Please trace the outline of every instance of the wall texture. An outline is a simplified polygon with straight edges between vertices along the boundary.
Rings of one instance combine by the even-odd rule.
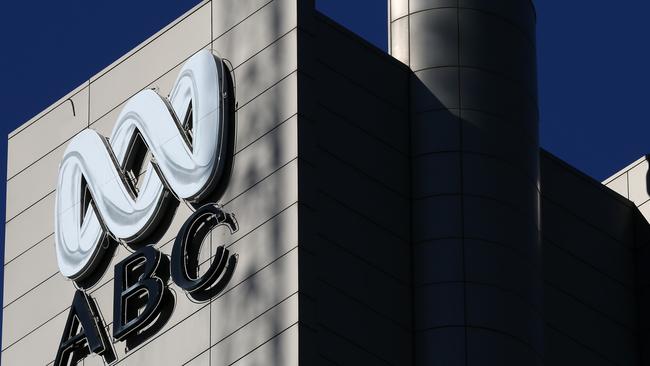
[[[53,204],[58,164],[68,141],[79,131],[90,127],[108,136],[125,101],[143,88],[155,88],[163,95],[169,92],[183,62],[197,51],[207,48],[230,62],[236,83],[237,130],[234,168],[230,182],[221,202],[238,217],[240,229],[234,236],[218,230],[212,233],[211,243],[227,244],[241,258],[234,276],[225,292],[208,303],[194,304],[178,289],[172,286],[176,294],[176,308],[168,324],[150,341],[125,355],[124,344],[115,344],[120,364],[195,365],[222,364],[258,364],[262,361],[285,365],[296,364],[298,355],[298,303],[297,152],[297,4],[292,0],[267,1],[213,1],[203,2],[18,129],[9,136],[6,239],[2,365],[45,365],[53,361],[75,289],[72,283],[57,272],[53,241]],[[109,326],[112,319],[112,265],[99,284],[91,290]],[[172,240],[191,211],[181,203],[172,224],[156,247],[169,255]],[[113,265],[129,253],[124,247],[119,247]],[[85,365],[103,364],[99,356],[84,360]]]

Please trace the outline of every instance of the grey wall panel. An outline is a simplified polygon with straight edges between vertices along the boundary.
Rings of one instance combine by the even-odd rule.
[[[414,333],[423,332],[430,329],[465,326],[466,324],[466,318],[464,305],[466,300],[465,293],[465,287],[462,281],[450,282],[434,283],[422,285],[417,285],[414,290]]]
[[[458,65],[459,61],[459,29],[456,16],[457,9],[450,7],[448,8],[438,8],[431,10],[425,10],[419,11],[414,9],[411,11],[418,11],[409,16],[410,36],[410,48],[415,51],[410,53],[410,66],[413,71],[418,71],[430,68],[452,66]],[[420,52],[414,50],[424,50],[426,49],[436,49],[435,53]]]
[[[585,363],[585,364],[602,366],[615,364],[602,356],[595,350],[589,348],[574,339],[563,333],[558,331],[552,327],[545,327],[545,353],[547,360],[552,361],[554,365],[563,366],[568,366]]]
[[[417,332],[414,340],[415,344],[414,357],[415,364],[430,365],[438,363],[450,366],[462,366],[467,364],[467,355],[465,347],[466,339],[466,327],[443,327],[441,328],[433,329]],[[432,343],[437,345],[435,352],[431,352],[428,348]]]
[[[51,218],[54,211],[54,195],[50,194],[49,196],[42,199],[29,209],[5,224],[5,264],[14,259],[37,244],[53,234],[54,230],[54,224]],[[34,223],[40,223],[35,226]]]
[[[612,362],[624,365],[635,365],[638,360],[636,344],[634,334],[598,313],[582,304],[570,295],[561,292],[550,286],[545,286],[546,320],[547,324],[598,353]]]
[[[512,22],[504,22],[501,14],[497,12],[487,12],[463,8],[458,13],[460,34],[473,35],[469,37],[465,37],[460,44],[458,56],[462,65],[471,68],[476,67],[500,75],[521,85],[525,92],[534,98],[537,94],[535,39],[524,33]],[[508,5],[502,5],[500,11],[510,9],[513,13],[517,12]],[[513,4],[517,3],[521,7],[525,1],[509,1]],[[534,24],[533,20],[528,24]]]
[[[408,132],[405,125],[401,128],[396,128],[397,121],[403,121],[405,111],[386,103],[377,96],[369,93],[367,89],[332,70],[332,68],[320,67],[318,71],[318,80],[322,81],[313,86],[321,97],[312,102],[326,109],[331,113],[338,115],[347,122],[359,126],[373,136],[403,152],[408,151]],[[356,96],[352,98],[347,98],[339,92],[343,90],[348,90],[350,94]],[[307,77],[316,78],[314,74]]]
[[[584,262],[579,260],[574,256],[552,244],[544,243],[544,253],[547,267],[545,271],[545,279],[546,283],[570,294],[583,303],[623,326],[632,330],[637,329],[637,308],[635,296],[635,288],[631,286],[626,286]]]
[[[634,286],[634,268],[630,266],[634,253],[628,249],[622,244],[598,229],[601,227],[595,227],[580,219],[548,200],[544,200],[542,204],[544,223],[543,237],[551,244],[558,246],[563,250],[592,266],[607,275],[628,286]]]
[[[36,330],[24,336],[20,341],[9,347],[5,347],[5,342],[3,341],[3,349],[0,354],[1,360],[3,365],[44,365],[54,360],[57,350],[58,340],[59,340],[67,318],[67,313],[61,313]]]
[[[434,195],[449,194],[460,194],[462,187],[461,183],[460,164],[461,160],[459,154],[455,152],[442,152],[411,157],[411,163],[414,167],[411,194],[414,199],[423,199]]]
[[[467,362],[470,364],[482,364],[487,360],[493,360],[499,365],[509,366],[528,365],[540,366],[545,365],[544,360],[539,352],[517,339],[503,333],[481,328],[469,328],[467,331]]]
[[[451,195],[449,196],[435,196],[413,201],[411,206],[413,211],[412,224],[412,240],[414,244],[418,244],[422,242],[447,238],[462,238],[462,211],[463,203],[459,195]]]
[[[324,227],[319,228],[320,217],[315,213],[304,209],[301,215],[302,221],[306,228],[316,232],[320,238],[334,245],[340,246],[356,257],[361,258],[367,263],[383,271],[402,282],[409,282],[411,277],[411,268],[409,262],[401,260],[395,260],[395,258],[408,258],[410,251],[408,241],[402,239],[390,231],[349,208],[342,202],[333,197],[321,194],[317,197],[312,197],[311,201],[317,200],[318,206],[318,211],[331,218]],[[299,168],[305,171],[304,165]]]
[[[7,182],[7,188],[6,217],[7,221],[11,220],[33,206],[46,196],[53,192],[56,184],[58,169],[58,164],[62,156],[65,146],[61,146],[42,158],[25,170],[15,176]]]
[[[536,12],[533,1],[505,0],[497,2],[486,2],[479,0],[460,0],[458,4],[462,7],[480,11],[493,16],[501,17],[517,26],[519,32],[521,32],[530,39],[534,39],[536,33],[535,29],[536,17]],[[441,0],[411,0],[415,3],[420,2],[440,1]]]
[[[544,195],[551,201],[564,207],[572,213],[629,247],[633,247],[633,227],[634,223],[630,211],[633,206],[630,202],[623,199],[617,194],[609,190],[601,184],[572,168],[546,152],[541,160],[542,174],[549,178],[544,179],[545,191]]]
[[[408,195],[409,186],[403,177],[408,173],[408,157],[380,140],[375,138],[360,126],[347,122],[340,116],[334,114],[323,108],[317,108],[314,119],[304,117],[304,122],[314,124],[313,133],[314,144],[304,148],[313,149],[345,164],[384,185],[398,195],[403,196]]]
[[[351,301],[338,291],[326,285],[318,288],[319,297],[316,309],[319,322],[315,324],[306,324],[337,334],[353,345],[371,352],[387,363],[395,365],[402,364],[409,364],[411,356],[411,333],[409,329],[389,321],[355,301]]]
[[[460,239],[440,239],[438,240],[427,241],[416,244],[413,244],[413,285],[417,288],[418,286],[438,283],[459,282],[464,281],[464,273],[463,269],[464,257],[464,253]]]
[[[54,240],[53,236],[48,236],[41,245],[37,245],[30,251],[20,256],[8,264],[4,268],[4,276],[20,280],[8,281],[3,287],[4,294],[3,299],[3,307],[17,299],[54,274],[58,272],[58,268],[55,260],[49,261],[45,261],[37,267],[32,265],[37,258],[55,258],[55,253]]]
[[[313,42],[319,45],[314,50],[318,55],[318,63],[326,67],[333,68],[343,76],[357,84],[362,86],[368,91],[375,94],[387,103],[402,109],[408,108],[408,98],[403,92],[408,86],[408,79],[404,77],[408,70],[406,66],[391,57],[387,57],[383,51],[370,44],[362,38],[353,33],[326,17],[315,14],[318,20],[315,25],[315,32],[312,36]],[[403,132],[398,130],[394,132]]]
[[[249,14],[246,18],[225,33],[220,35],[215,34],[212,47],[217,54],[225,58],[235,66],[239,65],[263,49],[277,41],[297,26],[297,2],[293,0],[275,0],[266,3],[262,8]],[[224,8],[229,5],[223,4]]]
[[[410,122],[412,126],[411,131],[411,151],[414,156],[427,153],[458,151],[460,150],[460,145],[461,127],[458,123],[458,115],[453,113],[456,111],[440,110],[419,113],[411,116]],[[466,144],[467,138],[463,136],[463,143]]]
[[[304,31],[298,34],[299,53],[299,138],[302,145],[299,149],[300,235],[302,245],[300,275],[300,290],[309,300],[301,305],[304,324],[314,332],[300,336],[302,340],[316,342],[318,354],[306,356],[306,364],[350,363],[353,359],[363,364],[409,364],[411,360],[411,288],[408,208],[410,185],[408,173],[408,160],[407,87],[408,75],[405,68],[358,39],[342,34],[340,28],[318,16],[305,20]],[[353,63],[340,56],[339,43]],[[341,360],[342,351],[351,353],[351,360]]]
[[[10,137],[8,141],[7,153],[12,158],[7,160],[7,178],[9,179],[32,164],[67,140],[74,134],[88,126],[88,89],[87,85],[74,90],[70,96],[33,122],[28,122],[28,126]]]
[[[382,269],[367,263],[364,258],[353,255],[344,247],[323,239],[315,239],[305,247],[308,254],[314,254],[302,263],[312,263],[316,272],[314,278],[325,286],[330,287],[395,323],[407,328],[411,326],[411,309],[408,301],[386,301],[386,294],[389,293],[397,299],[408,299],[411,295],[410,283],[391,276]],[[304,293],[308,295],[319,296],[306,288]]]
[[[543,312],[542,295],[528,284],[534,279],[536,273],[540,271],[538,262],[500,243],[466,239],[465,243],[464,252],[465,280],[472,283],[495,286],[508,293],[519,298],[530,306],[533,311]]]
[[[533,131],[511,121],[478,111],[463,110],[462,114],[463,120],[462,129],[463,147],[464,151],[488,155],[512,166],[512,171],[521,172],[528,176],[529,180],[533,180],[539,170],[539,152],[524,148],[528,145],[537,143],[537,138]]]

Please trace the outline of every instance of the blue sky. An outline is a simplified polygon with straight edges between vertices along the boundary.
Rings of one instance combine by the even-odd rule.
[[[650,2],[620,0],[615,3],[599,1],[575,0],[567,1],[537,0],[538,24],[538,56],[541,120],[540,129],[542,146],[596,179],[601,180],[649,151],[645,136],[650,132],[650,124],[646,116],[650,81],[650,50],[647,39],[650,34],[650,23],[645,20],[650,9]],[[0,58],[3,86],[0,90],[0,104],[3,112],[0,127],[5,135],[138,44],[197,3],[193,1],[116,0],[108,2],[71,0],[60,2],[5,1],[0,7],[0,37],[3,52]],[[386,0],[317,0],[319,9],[381,48],[386,49]],[[2,138],[0,144],[2,155],[0,171],[6,175],[6,139]],[[0,188],[0,202],[4,202],[5,185]],[[0,237],[4,238],[4,226],[0,226]]]

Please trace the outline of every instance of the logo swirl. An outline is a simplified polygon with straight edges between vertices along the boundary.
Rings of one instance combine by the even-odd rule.
[[[162,97],[152,90],[142,90],[127,101],[119,116],[109,140],[90,128],[73,137],[65,152],[59,168],[55,205],[55,242],[58,265],[62,274],[74,280],[81,278],[100,263],[105,241],[115,239],[129,243],[146,238],[165,215],[166,202],[174,197],[193,203],[199,202],[211,193],[226,171],[228,124],[226,70],[222,62],[205,49],[191,57],[183,66],[168,98]],[[143,143],[152,155],[138,189],[132,184],[133,178],[127,170],[139,143]]]

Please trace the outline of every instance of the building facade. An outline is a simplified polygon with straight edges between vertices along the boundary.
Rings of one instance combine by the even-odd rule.
[[[2,365],[102,364],[149,365],[645,365],[648,361],[645,270],[650,238],[648,162],[644,157],[600,184],[539,147],[534,6],[529,0],[480,1],[470,0],[389,0],[389,55],[315,11],[313,0],[208,0],[201,3],[10,134],[8,157],[2,348]],[[171,177],[186,166],[175,160],[186,151],[193,162],[206,135],[201,123],[211,117],[204,105],[221,100],[218,139],[224,174],[209,170],[210,191],[183,193],[183,180]],[[62,255],[66,193],[73,201],[75,238],[94,221],[99,233],[89,256]],[[217,93],[205,100],[205,88],[187,87],[187,98],[178,93],[195,60],[208,54],[220,71]],[[118,230],[135,223],[155,179],[168,205],[153,207],[150,214],[160,218],[127,235]],[[110,216],[112,186],[131,192],[131,215]],[[153,136],[173,124],[185,150],[165,150],[170,137],[153,144]],[[134,112],[157,110],[159,118],[142,118],[120,146],[120,126],[127,126]],[[162,282],[159,295],[151,286],[129,298],[126,294],[154,277]],[[80,170],[64,185],[67,163],[78,158]],[[114,165],[116,180],[92,180],[92,171],[107,172]],[[197,220],[204,204],[215,208],[205,221]],[[82,164],[101,151],[109,153],[96,164]],[[83,150],[84,137],[104,142]],[[163,104],[157,109],[142,101],[145,95]],[[231,226],[210,219],[236,217]],[[139,328],[128,321],[147,318]],[[184,170],[190,176],[204,165]]]

